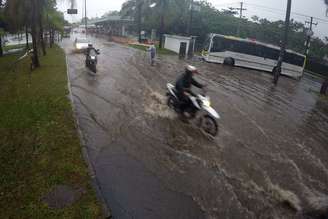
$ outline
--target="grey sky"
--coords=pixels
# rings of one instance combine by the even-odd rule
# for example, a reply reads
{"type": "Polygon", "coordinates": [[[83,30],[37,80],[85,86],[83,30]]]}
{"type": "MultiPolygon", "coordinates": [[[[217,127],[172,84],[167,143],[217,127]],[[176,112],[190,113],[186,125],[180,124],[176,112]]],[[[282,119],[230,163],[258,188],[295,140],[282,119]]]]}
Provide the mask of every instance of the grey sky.
{"type": "MultiPolygon", "coordinates": [[[[320,18],[327,21],[315,21],[319,23],[314,30],[317,36],[328,36],[328,17],[325,17],[326,8],[324,4],[324,0],[293,0],[292,14],[292,18],[299,21],[304,22],[307,18],[297,14],[303,14],[320,18]]],[[[284,19],[284,12],[286,8],[287,0],[244,0],[245,6],[248,10],[244,12],[245,17],[250,17],[256,15],[260,17],[264,17],[273,20],[284,19]]],[[[88,16],[94,17],[103,15],[105,12],[115,10],[120,10],[122,3],[126,0],[87,0],[88,16]]],[[[211,3],[217,8],[238,7],[241,0],[207,0],[211,3]]],[[[77,0],[77,7],[79,10],[80,14],[75,16],[67,16],[67,19],[72,20],[76,20],[81,18],[82,16],[81,12],[83,5],[84,0],[77,0]]],[[[62,3],[59,6],[60,10],[64,10],[70,5],[62,3]]]]}

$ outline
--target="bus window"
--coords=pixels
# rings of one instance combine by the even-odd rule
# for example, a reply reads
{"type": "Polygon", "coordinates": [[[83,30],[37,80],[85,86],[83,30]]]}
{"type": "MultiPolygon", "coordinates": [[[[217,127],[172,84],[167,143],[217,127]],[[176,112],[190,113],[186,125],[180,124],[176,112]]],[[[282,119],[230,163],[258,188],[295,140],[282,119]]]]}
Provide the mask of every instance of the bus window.
{"type": "Polygon", "coordinates": [[[286,63],[298,66],[301,66],[301,68],[304,64],[304,60],[305,58],[299,55],[287,52],[286,51],[284,58],[284,62],[286,62],[286,63]]]}
{"type": "Polygon", "coordinates": [[[279,54],[279,50],[272,48],[264,46],[260,46],[262,47],[262,54],[264,58],[274,60],[278,60],[279,54]]]}
{"type": "Polygon", "coordinates": [[[212,47],[210,52],[223,52],[225,47],[224,48],[223,38],[218,36],[214,36],[216,37],[213,37],[212,47]]]}
{"type": "Polygon", "coordinates": [[[256,44],[244,42],[242,42],[243,45],[241,53],[242,51],[243,53],[255,56],[257,56],[257,51],[256,44]]]}

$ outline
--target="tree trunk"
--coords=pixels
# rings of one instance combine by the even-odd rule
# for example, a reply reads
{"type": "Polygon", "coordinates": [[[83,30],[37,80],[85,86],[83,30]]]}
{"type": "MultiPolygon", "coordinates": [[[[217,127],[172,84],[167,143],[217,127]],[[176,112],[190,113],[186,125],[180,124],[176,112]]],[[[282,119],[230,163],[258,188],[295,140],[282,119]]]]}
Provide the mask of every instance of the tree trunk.
{"type": "Polygon", "coordinates": [[[36,10],[36,4],[35,0],[33,0],[31,1],[32,5],[32,15],[31,32],[32,37],[33,51],[33,57],[32,59],[33,63],[33,67],[36,68],[40,67],[39,56],[38,57],[38,52],[37,39],[38,41],[37,35],[37,31],[36,27],[38,23],[37,19],[36,10]]]}
{"type": "Polygon", "coordinates": [[[42,20],[41,14],[40,12],[39,21],[40,35],[40,39],[42,50],[44,57],[46,54],[46,48],[44,38],[43,34],[44,35],[43,25],[42,20]]]}
{"type": "Polygon", "coordinates": [[[26,24],[25,29],[26,43],[26,50],[29,50],[29,40],[28,31],[28,27],[26,24]]]}
{"type": "Polygon", "coordinates": [[[49,44],[51,49],[53,45],[52,37],[53,39],[52,34],[52,29],[50,26],[49,33],[49,44]]]}
{"type": "Polygon", "coordinates": [[[163,48],[163,36],[164,32],[163,34],[164,30],[164,14],[165,4],[164,0],[162,0],[161,3],[162,4],[161,7],[160,25],[160,29],[159,32],[160,36],[159,43],[159,48],[163,48]]]}
{"type": "Polygon", "coordinates": [[[54,31],[52,27],[50,30],[50,48],[52,48],[54,43],[54,31]]]}
{"type": "Polygon", "coordinates": [[[326,95],[328,90],[328,78],[326,78],[322,85],[320,93],[324,95],[326,95]]]}
{"type": "Polygon", "coordinates": [[[37,19],[38,17],[39,31],[39,38],[42,50],[44,57],[46,54],[46,48],[44,40],[44,32],[42,18],[42,9],[40,5],[40,1],[38,0],[36,0],[36,2],[38,10],[38,15],[37,19]]]}
{"type": "Polygon", "coordinates": [[[2,41],[2,38],[0,34],[0,57],[4,56],[3,55],[2,41]]]}

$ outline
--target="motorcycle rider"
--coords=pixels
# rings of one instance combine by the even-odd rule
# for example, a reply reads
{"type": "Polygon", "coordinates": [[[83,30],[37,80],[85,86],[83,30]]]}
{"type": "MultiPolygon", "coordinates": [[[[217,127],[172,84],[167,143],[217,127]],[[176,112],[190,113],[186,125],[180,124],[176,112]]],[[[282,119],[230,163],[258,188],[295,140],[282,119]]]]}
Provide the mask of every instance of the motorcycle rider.
{"type": "Polygon", "coordinates": [[[88,46],[86,50],[86,55],[90,55],[89,54],[92,49],[95,49],[92,44],[88,44],[88,46]]]}
{"type": "Polygon", "coordinates": [[[185,71],[178,79],[175,86],[180,103],[180,109],[183,114],[187,108],[192,105],[190,98],[190,96],[196,96],[191,90],[191,86],[193,85],[199,88],[204,90],[205,86],[198,82],[193,78],[194,74],[198,74],[199,73],[196,67],[195,67],[191,65],[187,65],[186,67],[185,65],[185,71]]]}
{"type": "Polygon", "coordinates": [[[98,54],[99,54],[98,50],[95,49],[92,44],[88,44],[88,46],[85,53],[86,55],[86,64],[89,63],[90,59],[89,61],[90,57],[90,53],[93,49],[97,55],[98,54]]]}

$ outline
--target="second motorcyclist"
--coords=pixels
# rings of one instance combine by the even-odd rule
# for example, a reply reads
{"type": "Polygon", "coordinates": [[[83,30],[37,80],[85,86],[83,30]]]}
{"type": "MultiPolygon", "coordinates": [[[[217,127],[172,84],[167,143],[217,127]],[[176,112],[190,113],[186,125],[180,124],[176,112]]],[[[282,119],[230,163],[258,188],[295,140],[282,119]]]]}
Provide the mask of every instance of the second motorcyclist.
{"type": "Polygon", "coordinates": [[[86,57],[85,61],[86,67],[87,67],[96,73],[97,58],[97,55],[99,55],[99,50],[95,49],[92,44],[88,44],[88,46],[85,52],[86,57]]]}

